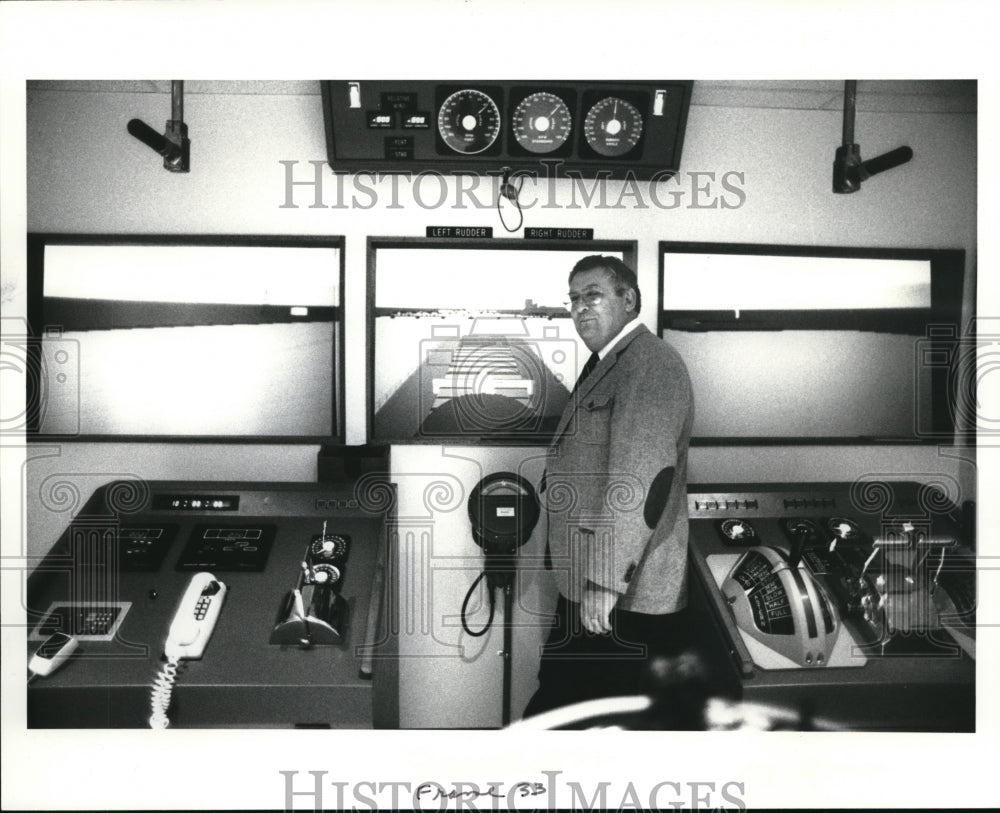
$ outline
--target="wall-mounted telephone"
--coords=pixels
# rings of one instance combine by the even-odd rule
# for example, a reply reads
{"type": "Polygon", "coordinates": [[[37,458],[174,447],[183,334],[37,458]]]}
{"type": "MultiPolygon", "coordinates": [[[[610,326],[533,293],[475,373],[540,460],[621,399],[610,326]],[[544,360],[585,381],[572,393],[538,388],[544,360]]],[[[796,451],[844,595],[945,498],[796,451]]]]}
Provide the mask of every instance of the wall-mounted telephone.
{"type": "Polygon", "coordinates": [[[472,584],[463,601],[461,616],[463,628],[467,634],[476,637],[484,635],[491,626],[495,610],[494,588],[501,588],[508,595],[516,573],[518,549],[528,541],[539,518],[541,509],[534,489],[526,479],[512,472],[499,472],[488,475],[479,481],[470,495],[467,508],[474,542],[484,550],[484,571],[472,584]],[[470,600],[482,579],[486,579],[490,600],[490,616],[484,627],[477,631],[472,630],[467,623],[467,611],[470,600]]]}
{"type": "Polygon", "coordinates": [[[227,592],[227,587],[210,573],[200,572],[193,575],[181,600],[170,626],[164,648],[164,653],[167,661],[153,683],[151,697],[151,714],[149,722],[151,728],[166,728],[169,724],[168,711],[181,660],[200,659],[213,632],[227,592]]]}
{"type": "Polygon", "coordinates": [[[192,577],[171,624],[165,645],[164,653],[168,659],[200,659],[211,636],[220,613],[227,590],[226,585],[219,581],[210,573],[200,572],[192,577]]]}
{"type": "Polygon", "coordinates": [[[529,540],[542,511],[535,490],[525,478],[512,472],[497,472],[482,478],[472,491],[467,506],[473,540],[484,552],[484,570],[469,588],[461,607],[461,621],[464,632],[473,637],[484,636],[492,626],[496,607],[495,592],[499,588],[504,594],[503,627],[503,648],[498,654],[503,657],[503,692],[502,725],[507,726],[511,719],[512,643],[512,625],[514,585],[516,579],[518,550],[529,540]],[[468,605],[480,583],[485,578],[490,605],[488,621],[478,631],[468,625],[468,605]]]}

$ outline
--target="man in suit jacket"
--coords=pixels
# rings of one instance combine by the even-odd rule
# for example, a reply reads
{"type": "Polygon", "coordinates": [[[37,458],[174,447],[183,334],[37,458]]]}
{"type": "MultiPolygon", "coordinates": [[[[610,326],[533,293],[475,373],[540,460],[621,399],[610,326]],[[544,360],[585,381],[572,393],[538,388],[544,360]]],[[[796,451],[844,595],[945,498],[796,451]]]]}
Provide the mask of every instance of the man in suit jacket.
{"type": "Polygon", "coordinates": [[[584,699],[640,692],[642,672],[651,655],[678,653],[689,643],[685,619],[688,524],[686,498],[687,453],[694,412],[688,372],[676,351],[637,321],[642,299],[634,272],[615,257],[592,256],[579,261],[569,276],[570,307],[576,330],[593,354],[558,424],[548,457],[544,486],[549,518],[548,557],[559,592],[555,622],[542,655],[539,690],[529,703],[525,716],[584,699]]]}

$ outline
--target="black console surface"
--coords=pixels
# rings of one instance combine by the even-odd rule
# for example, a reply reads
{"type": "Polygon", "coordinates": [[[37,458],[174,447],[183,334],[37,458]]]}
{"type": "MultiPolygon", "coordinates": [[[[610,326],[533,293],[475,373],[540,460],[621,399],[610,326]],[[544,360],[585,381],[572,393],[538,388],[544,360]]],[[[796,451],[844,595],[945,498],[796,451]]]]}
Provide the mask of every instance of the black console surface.
{"type": "Polygon", "coordinates": [[[195,573],[210,572],[227,587],[221,611],[202,658],[182,661],[171,705],[171,724],[180,727],[370,727],[378,724],[374,695],[381,691],[376,668],[383,596],[377,571],[385,565],[387,499],[370,507],[356,497],[353,484],[145,482],[133,490],[139,497],[122,505],[114,482],[97,490],[32,575],[28,584],[28,649],[30,654],[50,632],[67,631],[81,639],[77,651],[57,672],[28,686],[28,727],[146,727],[149,716],[151,684],[163,666],[164,644],[183,593],[195,573]],[[321,532],[351,539],[350,562],[336,586],[345,621],[335,645],[272,644],[269,640],[287,596],[299,583],[305,552],[321,532]],[[206,504],[206,494],[225,510],[206,504]]]}

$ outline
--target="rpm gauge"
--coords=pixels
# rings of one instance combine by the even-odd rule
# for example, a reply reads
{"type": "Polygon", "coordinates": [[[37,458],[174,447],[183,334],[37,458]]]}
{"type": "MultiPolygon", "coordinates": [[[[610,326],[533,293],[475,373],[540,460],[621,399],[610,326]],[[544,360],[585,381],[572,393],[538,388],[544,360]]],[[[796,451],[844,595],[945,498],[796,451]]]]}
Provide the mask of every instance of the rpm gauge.
{"type": "Polygon", "coordinates": [[[487,94],[475,89],[464,89],[453,93],[444,100],[439,109],[438,116],[438,125],[440,136],[447,146],[456,152],[464,154],[477,154],[489,148],[496,140],[500,131],[500,112],[494,100],[487,94]]]}
{"type": "Polygon", "coordinates": [[[537,92],[529,95],[516,106],[512,118],[512,127],[516,141],[524,149],[535,154],[545,154],[555,151],[565,143],[570,135],[572,120],[570,109],[562,99],[554,94],[546,92],[537,92]]]}
{"type": "Polygon", "coordinates": [[[597,101],[588,111],[584,120],[583,131],[586,142],[594,151],[603,156],[616,157],[624,155],[633,149],[639,142],[643,129],[643,118],[638,109],[631,103],[618,97],[610,96],[597,101]]]}

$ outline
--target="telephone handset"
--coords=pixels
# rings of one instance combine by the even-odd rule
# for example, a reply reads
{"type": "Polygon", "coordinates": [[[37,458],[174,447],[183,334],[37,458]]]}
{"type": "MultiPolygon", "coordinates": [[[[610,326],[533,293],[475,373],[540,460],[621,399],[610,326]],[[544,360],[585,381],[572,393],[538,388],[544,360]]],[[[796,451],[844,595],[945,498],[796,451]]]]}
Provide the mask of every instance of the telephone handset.
{"type": "MultiPolygon", "coordinates": [[[[462,605],[461,618],[463,629],[469,636],[478,637],[486,634],[492,624],[495,611],[494,588],[502,588],[508,601],[517,570],[516,558],[520,547],[527,543],[540,516],[541,509],[534,489],[525,478],[512,472],[497,472],[482,478],[470,494],[467,507],[474,542],[482,548],[485,555],[484,570],[469,588],[462,605]],[[486,579],[490,603],[490,615],[485,625],[477,631],[472,630],[467,623],[467,611],[469,603],[482,579],[486,579]]],[[[511,649],[505,645],[505,653],[511,649]]],[[[509,608],[505,618],[510,617],[509,608]]]]}
{"type": "Polygon", "coordinates": [[[164,648],[164,654],[167,661],[153,682],[150,700],[151,712],[149,723],[151,728],[165,728],[169,726],[168,711],[181,660],[200,659],[215,628],[228,588],[210,573],[200,572],[193,575],[181,600],[170,626],[164,648]]]}
{"type": "Polygon", "coordinates": [[[164,653],[168,659],[200,659],[203,655],[208,641],[211,636],[220,613],[227,590],[226,585],[216,579],[211,573],[199,572],[192,577],[171,624],[165,646],[164,653]]]}

